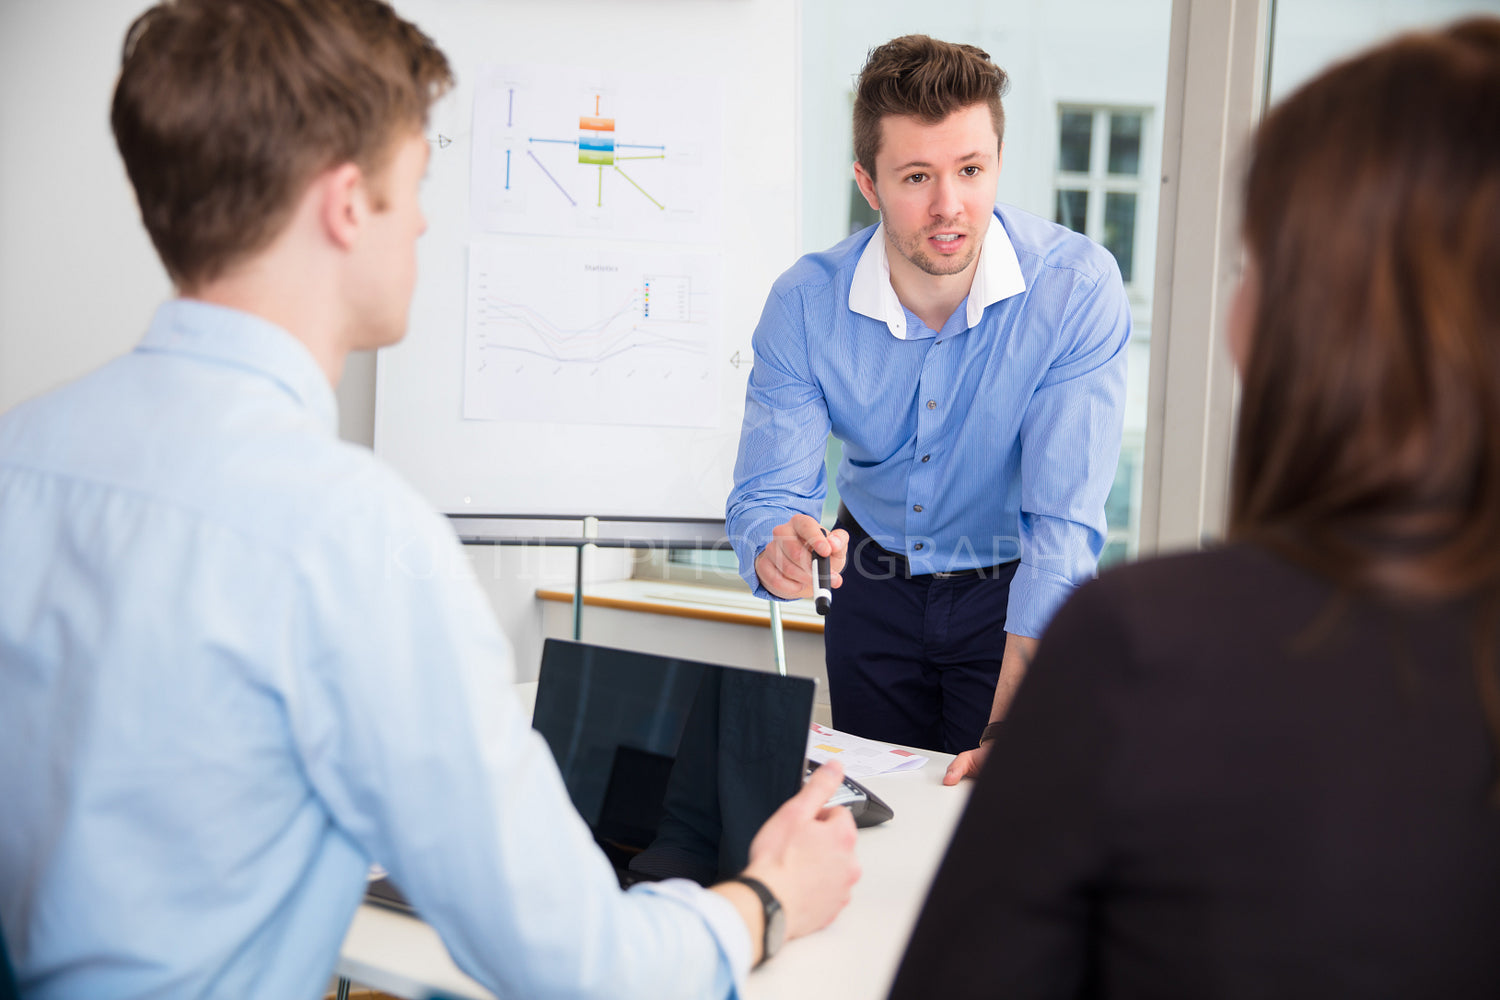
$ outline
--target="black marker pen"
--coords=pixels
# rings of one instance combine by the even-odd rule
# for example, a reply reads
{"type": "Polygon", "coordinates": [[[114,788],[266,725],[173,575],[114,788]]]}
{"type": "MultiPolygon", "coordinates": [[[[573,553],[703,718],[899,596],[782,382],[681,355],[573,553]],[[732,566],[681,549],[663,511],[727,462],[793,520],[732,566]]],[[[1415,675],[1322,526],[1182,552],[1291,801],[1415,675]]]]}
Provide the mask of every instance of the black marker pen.
{"type": "MultiPolygon", "coordinates": [[[[826,616],[831,608],[832,595],[831,588],[831,576],[830,557],[817,555],[815,551],[814,556],[817,578],[815,592],[815,607],[818,614],[826,616]]],[[[825,528],[824,533],[826,538],[827,532],[825,528]]]]}

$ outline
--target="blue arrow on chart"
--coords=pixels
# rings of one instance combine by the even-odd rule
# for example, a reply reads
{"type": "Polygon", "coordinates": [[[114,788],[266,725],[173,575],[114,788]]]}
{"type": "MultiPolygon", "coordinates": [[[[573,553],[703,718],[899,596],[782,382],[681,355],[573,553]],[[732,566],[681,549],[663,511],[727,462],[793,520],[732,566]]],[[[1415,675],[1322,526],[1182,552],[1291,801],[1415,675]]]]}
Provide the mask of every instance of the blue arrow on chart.
{"type": "Polygon", "coordinates": [[[646,149],[665,150],[664,145],[647,145],[631,144],[617,143],[615,148],[629,148],[646,149]]]}
{"type": "Polygon", "coordinates": [[[578,203],[574,200],[551,173],[550,173],[533,152],[528,151],[528,155],[548,177],[571,204],[576,207],[578,203]]]}
{"type": "Polygon", "coordinates": [[[507,149],[506,152],[506,176],[505,189],[510,190],[510,176],[511,154],[511,150],[507,149]]]}
{"type": "Polygon", "coordinates": [[[574,146],[577,144],[577,140],[568,140],[552,139],[528,137],[528,142],[533,143],[539,142],[546,143],[564,144],[574,146]]]}

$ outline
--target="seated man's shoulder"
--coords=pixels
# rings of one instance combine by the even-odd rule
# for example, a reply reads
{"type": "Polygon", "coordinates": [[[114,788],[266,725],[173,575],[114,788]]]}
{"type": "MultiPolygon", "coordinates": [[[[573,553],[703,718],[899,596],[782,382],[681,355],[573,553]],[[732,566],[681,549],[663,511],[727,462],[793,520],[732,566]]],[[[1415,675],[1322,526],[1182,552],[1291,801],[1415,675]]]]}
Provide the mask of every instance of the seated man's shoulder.
{"type": "Polygon", "coordinates": [[[0,417],[0,466],[34,481],[50,483],[55,496],[83,511],[107,503],[140,512],[141,524],[196,523],[207,529],[227,531],[269,551],[296,551],[320,534],[390,531],[393,526],[411,525],[416,532],[437,519],[428,503],[367,448],[338,439],[319,414],[285,403],[284,391],[271,382],[248,381],[231,370],[208,369],[156,392],[161,363],[128,354],[73,382],[21,404],[0,417]]]}
{"type": "Polygon", "coordinates": [[[363,446],[324,436],[267,433],[248,448],[241,467],[221,469],[224,495],[216,506],[250,531],[277,531],[305,541],[311,536],[425,524],[436,516],[431,508],[402,477],[363,446]]]}

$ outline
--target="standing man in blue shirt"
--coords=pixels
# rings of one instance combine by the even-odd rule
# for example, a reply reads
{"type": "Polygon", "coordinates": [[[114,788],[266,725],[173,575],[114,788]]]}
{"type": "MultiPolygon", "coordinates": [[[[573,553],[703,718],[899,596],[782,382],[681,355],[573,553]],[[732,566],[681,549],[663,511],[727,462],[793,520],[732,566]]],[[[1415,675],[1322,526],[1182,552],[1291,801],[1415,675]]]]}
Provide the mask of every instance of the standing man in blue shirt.
{"type": "Polygon", "coordinates": [[[0,917],[24,997],[321,997],[374,860],[387,867],[463,968],[497,995],[511,997],[701,998],[735,995],[749,966],[835,917],[858,874],[848,810],[823,808],[840,775],[823,769],[759,831],[744,876],[709,888],[678,879],[622,891],[515,697],[510,650],[449,526],[370,452],[337,440],[334,389],[348,353],[400,341],[414,287],[428,106],[453,82],[445,56],[380,0],[167,0],[143,14],[127,33],[111,121],[146,226],[180,296],[161,307],[137,350],[0,418],[0,917]]]}
{"type": "Polygon", "coordinates": [[[1050,617],[1076,584],[1092,575],[1105,540],[1104,505],[1118,460],[1130,315],[1118,267],[1106,250],[1068,229],[996,202],[1008,77],[978,48],[907,35],[872,50],[859,79],[854,109],[855,177],[881,222],[826,251],[803,257],[776,281],[753,339],[755,356],[727,521],[745,579],[760,595],[791,599],[812,593],[811,555],[831,556],[840,586],[824,631],[834,726],[868,737],[959,753],[946,781],[976,771],[1050,617]],[[826,491],[823,457],[829,431],[844,443],[837,482],[843,502],[835,529],[826,538],[817,520],[826,491]]]}

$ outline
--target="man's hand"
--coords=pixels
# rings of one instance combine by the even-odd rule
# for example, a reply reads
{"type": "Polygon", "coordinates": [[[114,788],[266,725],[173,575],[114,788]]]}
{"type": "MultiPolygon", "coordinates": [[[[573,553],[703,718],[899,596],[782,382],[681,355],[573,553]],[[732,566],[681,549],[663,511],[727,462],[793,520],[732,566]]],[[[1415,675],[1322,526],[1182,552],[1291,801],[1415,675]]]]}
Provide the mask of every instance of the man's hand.
{"type": "Polygon", "coordinates": [[[977,748],[960,753],[949,765],[943,778],[943,784],[949,786],[955,785],[967,777],[978,777],[987,757],[991,744],[987,743],[977,748]]]}
{"type": "MultiPolygon", "coordinates": [[[[824,807],[843,779],[842,766],[828,762],[815,771],[798,794],[782,805],[764,824],[751,844],[746,874],[762,881],[778,899],[786,915],[787,940],[814,932],[828,925],[849,901],[851,889],[862,873],[855,852],[856,828],[851,812],[843,806],[824,807]]],[[[759,923],[751,925],[753,935],[759,923]]]]}
{"type": "Polygon", "coordinates": [[[762,586],[773,595],[785,599],[814,596],[815,577],[812,562],[814,554],[830,558],[831,585],[834,589],[841,585],[841,573],[847,555],[848,535],[842,528],[826,534],[817,520],[805,514],[796,514],[787,522],[774,528],[772,539],[755,558],[755,569],[762,586]]]}

